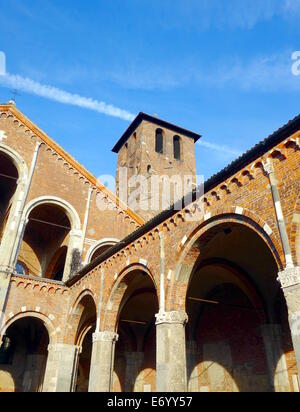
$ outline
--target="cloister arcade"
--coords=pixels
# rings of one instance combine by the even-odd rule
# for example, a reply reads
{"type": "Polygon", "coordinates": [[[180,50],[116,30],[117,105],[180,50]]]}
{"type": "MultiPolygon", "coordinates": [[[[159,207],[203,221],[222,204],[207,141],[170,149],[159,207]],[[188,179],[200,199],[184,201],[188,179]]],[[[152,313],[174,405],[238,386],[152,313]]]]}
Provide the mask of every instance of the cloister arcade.
{"type": "MultiPolygon", "coordinates": [[[[206,182],[203,198],[204,214],[194,201],[180,210],[165,210],[146,221],[124,205],[76,161],[11,106],[1,108],[0,125],[7,139],[0,146],[0,391],[35,392],[97,392],[101,391],[122,392],[186,391],[193,392],[249,392],[266,391],[299,392],[300,338],[300,209],[299,180],[300,117],[296,118],[206,182]],[[100,211],[97,205],[99,194],[109,209],[100,211]],[[55,170],[55,180],[48,182],[47,177],[55,170]]],[[[141,134],[146,137],[155,149],[155,131],[158,126],[176,128],[180,142],[180,160],[176,154],[175,160],[189,166],[194,155],[194,141],[183,138],[179,128],[155,118],[143,123],[137,134],[137,145],[141,134]]],[[[133,137],[137,126],[134,122],[128,132],[133,137]]],[[[171,139],[167,150],[175,151],[171,139]]]]}
{"type": "MultiPolygon", "coordinates": [[[[229,216],[220,222],[216,221],[196,230],[185,253],[183,263],[178,264],[177,287],[183,287],[186,291],[185,305],[188,321],[185,329],[186,341],[186,366],[188,391],[289,391],[294,388],[297,369],[287,317],[287,310],[283,294],[276,277],[280,260],[270,240],[251,222],[242,223],[236,216],[229,216]],[[189,262],[189,270],[181,270],[185,262],[189,262]]],[[[104,330],[108,321],[113,323],[118,339],[115,345],[111,391],[156,391],[156,335],[155,316],[159,310],[156,282],[149,271],[139,265],[133,265],[119,275],[102,312],[104,330]]],[[[4,369],[15,383],[17,390],[41,390],[46,358],[48,338],[39,320],[25,316],[11,325],[6,331],[3,342],[7,350],[1,353],[1,363],[8,362],[4,369]],[[26,367],[28,360],[33,364],[33,358],[41,373],[37,377],[35,368],[30,368],[34,383],[26,387],[26,367]],[[32,341],[23,340],[19,337],[29,336],[32,341]],[[19,369],[13,368],[17,361],[19,369]]],[[[96,306],[92,292],[86,291],[77,300],[73,308],[70,321],[75,331],[71,343],[79,347],[74,378],[73,390],[81,392],[88,391],[92,352],[92,336],[95,331],[97,315],[96,306]]],[[[176,302],[169,301],[170,310],[176,307],[176,302]]]]}

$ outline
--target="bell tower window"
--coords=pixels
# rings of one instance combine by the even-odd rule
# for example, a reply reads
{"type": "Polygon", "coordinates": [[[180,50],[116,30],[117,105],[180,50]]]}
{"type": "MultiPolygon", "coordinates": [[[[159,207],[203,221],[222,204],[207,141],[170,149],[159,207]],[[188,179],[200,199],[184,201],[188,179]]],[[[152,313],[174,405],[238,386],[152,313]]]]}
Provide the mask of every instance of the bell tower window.
{"type": "Polygon", "coordinates": [[[180,160],[181,159],[181,155],[180,138],[179,136],[174,136],[173,139],[173,147],[174,157],[176,160],[180,160]]]}
{"type": "Polygon", "coordinates": [[[155,147],[155,151],[158,153],[163,154],[163,131],[161,129],[157,129],[156,132],[155,147]]]}

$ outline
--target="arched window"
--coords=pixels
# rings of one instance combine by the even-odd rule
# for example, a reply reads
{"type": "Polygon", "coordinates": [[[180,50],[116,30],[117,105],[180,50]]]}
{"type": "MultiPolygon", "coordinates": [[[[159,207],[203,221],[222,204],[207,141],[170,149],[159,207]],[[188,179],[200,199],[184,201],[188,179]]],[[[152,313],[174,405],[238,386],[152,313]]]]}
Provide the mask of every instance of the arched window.
{"type": "Polygon", "coordinates": [[[156,152],[162,154],[163,152],[163,131],[161,129],[157,129],[156,132],[155,149],[156,152]]]}
{"type": "Polygon", "coordinates": [[[176,160],[180,160],[181,157],[180,138],[179,136],[174,136],[173,139],[173,147],[174,157],[176,160]]]}

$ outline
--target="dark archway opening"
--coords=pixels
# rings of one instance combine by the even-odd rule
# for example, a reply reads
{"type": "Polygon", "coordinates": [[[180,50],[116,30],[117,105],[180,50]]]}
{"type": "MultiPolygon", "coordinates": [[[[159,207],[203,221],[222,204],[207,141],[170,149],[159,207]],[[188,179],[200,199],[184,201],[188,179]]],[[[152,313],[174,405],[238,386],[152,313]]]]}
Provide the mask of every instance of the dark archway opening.
{"type": "Polygon", "coordinates": [[[26,317],[15,321],[7,330],[4,336],[0,351],[0,391],[7,392],[38,392],[42,391],[45,370],[48,352],[49,338],[48,333],[42,321],[38,319],[30,317],[26,317]]]}
{"type": "Polygon", "coordinates": [[[111,243],[107,244],[106,242],[106,244],[99,246],[93,253],[90,259],[91,263],[93,261],[107,250],[113,246],[114,244],[115,243],[111,243]]]}
{"type": "Polygon", "coordinates": [[[18,260],[26,266],[30,275],[49,278],[49,279],[62,280],[66,260],[67,250],[69,239],[69,233],[71,229],[71,223],[64,209],[58,206],[50,204],[43,204],[34,208],[30,213],[21,245],[18,260]]]}
{"type": "Polygon", "coordinates": [[[78,319],[78,324],[76,340],[76,344],[81,347],[81,351],[79,355],[78,362],[77,375],[75,389],[76,392],[88,392],[90,369],[91,360],[92,352],[92,335],[95,331],[96,319],[96,307],[93,299],[90,295],[86,295],[81,299],[76,308],[74,312],[74,316],[78,319]]]}
{"type": "Polygon", "coordinates": [[[158,311],[158,301],[155,287],[151,278],[146,274],[140,271],[135,271],[129,275],[131,279],[122,300],[118,316],[118,325],[117,332],[120,338],[116,344],[115,352],[114,373],[113,390],[117,392],[121,391],[130,392],[146,392],[155,391],[156,383],[156,338],[155,315],[158,311]]]}
{"type": "MultiPolygon", "coordinates": [[[[242,224],[232,222],[213,227],[202,235],[193,245],[193,254],[199,249],[198,257],[194,264],[187,294],[186,308],[189,318],[187,329],[187,348],[188,382],[190,391],[255,391],[292,390],[290,371],[283,360],[287,353],[281,332],[286,326],[278,317],[274,308],[275,302],[284,300],[277,278],[278,267],[269,247],[255,231],[242,224]]],[[[292,350],[291,357],[295,358],[292,350]]],[[[286,308],[282,311],[286,314],[286,308]]]]}
{"type": "Polygon", "coordinates": [[[18,172],[12,160],[7,156],[4,153],[0,152],[0,243],[3,236],[4,231],[11,207],[13,198],[17,188],[18,172]]]}

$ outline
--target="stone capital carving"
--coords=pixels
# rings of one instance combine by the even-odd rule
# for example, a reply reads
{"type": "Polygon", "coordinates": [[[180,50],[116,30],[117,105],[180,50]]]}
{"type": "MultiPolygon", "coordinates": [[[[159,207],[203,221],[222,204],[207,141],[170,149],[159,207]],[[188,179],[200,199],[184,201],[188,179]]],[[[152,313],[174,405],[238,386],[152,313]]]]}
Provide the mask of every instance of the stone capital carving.
{"type": "Polygon", "coordinates": [[[82,236],[82,231],[79,229],[72,229],[70,232],[70,236],[75,237],[81,238],[82,236]]]}
{"type": "Polygon", "coordinates": [[[156,325],[165,323],[172,324],[181,324],[185,325],[187,323],[188,319],[188,318],[187,314],[183,311],[173,311],[169,312],[160,312],[154,316],[156,316],[156,325]]]}
{"type": "Polygon", "coordinates": [[[267,161],[263,163],[263,166],[264,170],[268,175],[274,172],[274,167],[272,163],[267,161]]]}
{"type": "Polygon", "coordinates": [[[76,351],[80,353],[81,353],[82,347],[80,346],[67,344],[61,343],[57,343],[53,344],[49,344],[47,350],[48,348],[48,352],[59,352],[67,349],[76,351]]]}
{"type": "Polygon", "coordinates": [[[95,332],[93,335],[93,342],[103,341],[106,342],[117,342],[118,340],[119,335],[118,334],[114,332],[105,331],[103,332],[95,332]]]}
{"type": "Polygon", "coordinates": [[[300,267],[298,266],[296,267],[290,268],[286,268],[286,269],[278,273],[278,278],[276,278],[280,281],[282,288],[284,288],[295,285],[300,284],[300,267]]]}

